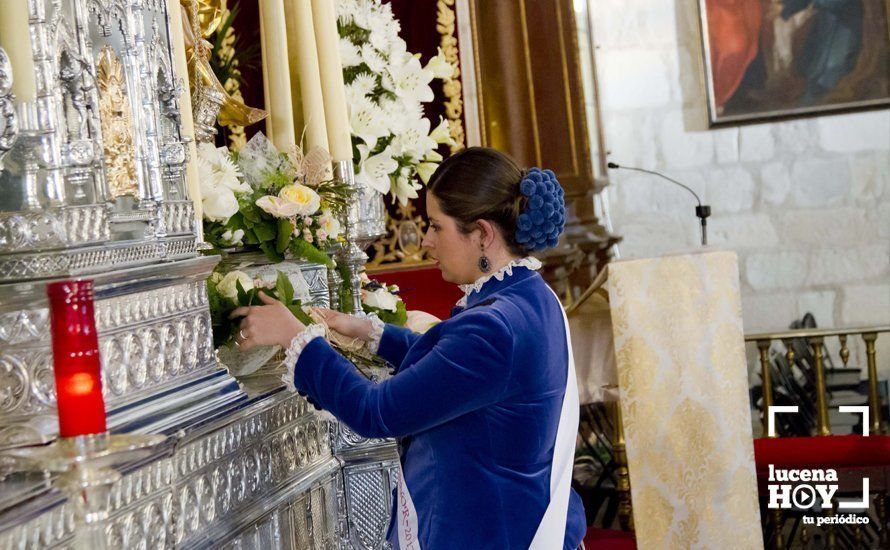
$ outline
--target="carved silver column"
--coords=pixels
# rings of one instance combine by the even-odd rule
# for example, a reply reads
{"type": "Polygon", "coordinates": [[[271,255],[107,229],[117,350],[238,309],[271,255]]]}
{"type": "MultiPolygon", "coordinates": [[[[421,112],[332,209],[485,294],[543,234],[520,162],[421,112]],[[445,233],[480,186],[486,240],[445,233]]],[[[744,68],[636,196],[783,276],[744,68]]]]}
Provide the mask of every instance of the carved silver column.
{"type": "Polygon", "coordinates": [[[346,161],[334,161],[333,166],[334,178],[338,181],[344,183],[353,191],[348,200],[348,205],[344,214],[345,242],[336,257],[337,261],[349,267],[351,277],[349,283],[352,290],[352,304],[340,304],[348,307],[348,312],[357,313],[362,312],[361,297],[361,283],[360,274],[363,269],[368,257],[360,246],[357,239],[361,222],[360,191],[364,186],[356,183],[351,159],[346,161]]]}
{"type": "Polygon", "coordinates": [[[2,120],[0,130],[0,160],[2,160],[3,155],[11,149],[18,132],[18,123],[15,111],[15,97],[12,91],[13,77],[11,65],[8,56],[4,50],[0,47],[0,120],[2,120]]]}

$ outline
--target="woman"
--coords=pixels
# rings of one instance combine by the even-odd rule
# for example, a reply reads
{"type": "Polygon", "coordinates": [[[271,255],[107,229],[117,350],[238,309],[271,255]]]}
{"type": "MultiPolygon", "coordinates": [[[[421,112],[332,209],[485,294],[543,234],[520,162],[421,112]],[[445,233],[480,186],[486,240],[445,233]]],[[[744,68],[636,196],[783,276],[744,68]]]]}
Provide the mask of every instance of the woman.
{"type": "Polygon", "coordinates": [[[565,219],[563,192],[551,171],[534,169],[524,173],[508,157],[490,148],[470,148],[444,160],[431,179],[426,203],[431,227],[422,241],[448,281],[464,285],[466,295],[448,318],[421,335],[375,320],[321,310],[331,328],[351,337],[364,339],[369,349],[399,368],[394,377],[379,384],[369,382],[323,340],[321,326],[304,327],[282,304],[264,297],[265,306],[237,309],[234,314],[244,316],[239,337],[242,346],[277,344],[287,348],[288,382],[364,437],[401,437],[402,472],[388,538],[399,549],[507,548],[573,549],[579,546],[585,531],[584,511],[578,496],[569,488],[578,420],[578,401],[566,321],[557,297],[535,271],[541,263],[525,254],[555,245],[565,219]]]}

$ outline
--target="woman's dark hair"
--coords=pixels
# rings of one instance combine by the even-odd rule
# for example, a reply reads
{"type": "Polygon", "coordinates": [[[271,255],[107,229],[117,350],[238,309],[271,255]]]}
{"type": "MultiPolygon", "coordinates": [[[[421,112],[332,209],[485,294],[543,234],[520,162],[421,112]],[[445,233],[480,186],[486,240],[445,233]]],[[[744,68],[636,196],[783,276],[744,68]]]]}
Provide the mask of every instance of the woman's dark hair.
{"type": "Polygon", "coordinates": [[[488,220],[499,227],[511,252],[517,255],[525,254],[525,250],[516,240],[516,229],[517,219],[523,209],[526,199],[520,191],[519,185],[525,174],[509,156],[494,149],[482,147],[471,147],[457,153],[443,161],[431,177],[428,189],[437,199],[444,213],[457,220],[459,229],[465,233],[472,232],[478,219],[488,220]]]}

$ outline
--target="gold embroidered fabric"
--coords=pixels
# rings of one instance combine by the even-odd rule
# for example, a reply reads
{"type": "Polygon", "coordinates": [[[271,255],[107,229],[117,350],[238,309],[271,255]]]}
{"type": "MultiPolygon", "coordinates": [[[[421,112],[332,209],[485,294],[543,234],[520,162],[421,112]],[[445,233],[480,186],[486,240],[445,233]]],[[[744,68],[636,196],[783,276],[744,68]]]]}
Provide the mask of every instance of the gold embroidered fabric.
{"type": "Polygon", "coordinates": [[[736,253],[725,251],[708,251],[693,254],[616,262],[609,265],[609,296],[620,399],[626,443],[637,544],[640,549],[708,548],[763,549],[757,493],[736,253]]]}

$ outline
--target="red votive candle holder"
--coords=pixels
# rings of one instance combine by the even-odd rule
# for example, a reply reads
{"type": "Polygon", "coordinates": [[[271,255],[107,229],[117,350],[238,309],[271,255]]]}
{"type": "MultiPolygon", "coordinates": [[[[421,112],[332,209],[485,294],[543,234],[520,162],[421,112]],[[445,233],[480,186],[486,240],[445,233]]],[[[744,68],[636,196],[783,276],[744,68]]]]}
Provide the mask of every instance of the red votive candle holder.
{"type": "Polygon", "coordinates": [[[106,431],[106,413],[102,390],[100,360],[94,314],[93,285],[91,280],[71,280],[47,284],[47,292],[50,308],[54,371],[60,432],[61,438],[102,433],[106,431]]]}

